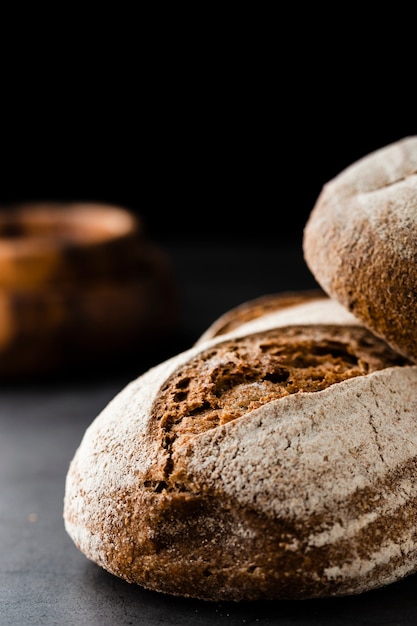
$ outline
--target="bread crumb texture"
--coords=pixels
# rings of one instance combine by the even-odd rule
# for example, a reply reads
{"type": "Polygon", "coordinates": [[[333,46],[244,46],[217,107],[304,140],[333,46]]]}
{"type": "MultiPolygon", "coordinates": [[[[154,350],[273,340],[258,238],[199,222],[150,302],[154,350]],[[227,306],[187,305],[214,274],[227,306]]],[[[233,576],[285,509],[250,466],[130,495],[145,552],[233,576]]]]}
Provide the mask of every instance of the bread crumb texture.
{"type": "Polygon", "coordinates": [[[123,389],[88,427],[67,474],[64,507],[65,528],[80,550],[93,561],[122,579],[160,592],[215,601],[321,597],[357,593],[395,581],[417,569],[416,518],[417,399],[415,393],[417,370],[361,326],[316,325],[287,327],[203,344],[156,366],[123,389]]]}

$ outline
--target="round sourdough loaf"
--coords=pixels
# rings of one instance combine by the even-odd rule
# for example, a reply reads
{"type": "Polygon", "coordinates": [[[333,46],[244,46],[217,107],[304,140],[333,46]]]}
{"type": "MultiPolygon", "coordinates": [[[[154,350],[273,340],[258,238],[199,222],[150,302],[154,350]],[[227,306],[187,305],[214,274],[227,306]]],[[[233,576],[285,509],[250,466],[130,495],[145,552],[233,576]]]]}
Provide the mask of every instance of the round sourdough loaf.
{"type": "Polygon", "coordinates": [[[319,284],[329,296],[339,301],[370,329],[388,342],[394,349],[417,362],[417,136],[410,136],[374,152],[353,164],[325,185],[309,217],[304,232],[303,248],[306,262],[319,284]]]}
{"type": "MultiPolygon", "coordinates": [[[[109,572],[125,580],[159,592],[211,601],[231,601],[334,596],[360,593],[398,580],[417,570],[417,475],[417,368],[364,327],[342,305],[318,294],[317,298],[302,295],[283,307],[278,296],[265,315],[248,314],[230,332],[206,339],[144,373],[121,390],[88,427],[71,462],[66,479],[63,514],[66,531],[83,554],[109,572]]],[[[259,302],[252,302],[245,309],[259,312],[259,302]]]]}

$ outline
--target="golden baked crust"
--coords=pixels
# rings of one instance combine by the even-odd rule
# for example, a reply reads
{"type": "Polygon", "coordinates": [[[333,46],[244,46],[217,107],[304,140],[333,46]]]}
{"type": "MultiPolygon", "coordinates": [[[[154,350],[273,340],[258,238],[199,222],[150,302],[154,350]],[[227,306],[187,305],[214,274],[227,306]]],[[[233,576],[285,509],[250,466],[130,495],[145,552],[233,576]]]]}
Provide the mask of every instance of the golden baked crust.
{"type": "Polygon", "coordinates": [[[320,285],[329,296],[339,301],[364,324],[402,354],[417,362],[417,273],[415,269],[417,265],[417,136],[411,136],[374,152],[353,164],[324,186],[305,227],[303,244],[305,260],[320,285]]]}
{"type": "Polygon", "coordinates": [[[77,546],[89,558],[120,578],[161,592],[216,601],[317,597],[361,592],[392,582],[417,569],[417,540],[414,521],[417,508],[415,479],[417,452],[417,402],[413,389],[417,381],[417,369],[359,324],[340,323],[334,303],[325,298],[320,300],[321,318],[334,322],[306,324],[304,308],[291,306],[291,325],[257,319],[257,332],[233,332],[204,342],[151,369],[124,388],[91,424],[73,458],[67,475],[64,508],[65,527],[77,546]]]}

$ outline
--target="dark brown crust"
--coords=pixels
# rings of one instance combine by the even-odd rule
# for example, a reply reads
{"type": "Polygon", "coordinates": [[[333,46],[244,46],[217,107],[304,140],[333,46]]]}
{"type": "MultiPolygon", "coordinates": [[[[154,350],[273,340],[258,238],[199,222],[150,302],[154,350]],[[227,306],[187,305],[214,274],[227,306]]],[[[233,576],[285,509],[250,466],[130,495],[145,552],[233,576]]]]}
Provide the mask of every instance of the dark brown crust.
{"type": "MultiPolygon", "coordinates": [[[[207,349],[175,371],[164,384],[153,404],[146,437],[159,447],[158,462],[128,491],[117,490],[108,494],[119,512],[120,520],[105,515],[90,531],[110,538],[103,567],[128,581],[169,594],[218,601],[229,601],[330,596],[348,592],[339,579],[330,580],[321,574],[330,563],[355,557],[357,548],[349,540],[323,548],[307,546],[309,534],[319,530],[323,522],[322,518],[303,520],[270,517],[250,509],[214,490],[205,491],[186,474],[187,447],[203,433],[246,415],[263,404],[287,395],[322,390],[338,382],[383,368],[404,363],[403,359],[363,327],[302,326],[269,331],[220,343],[207,349]],[[296,551],[287,549],[294,541],[300,546],[296,551]]],[[[364,530],[364,553],[374,549],[386,520],[377,520],[371,529],[372,541],[364,530]]],[[[359,491],[345,507],[365,513],[369,498],[359,491]]],[[[359,584],[372,586],[372,573],[359,584]]],[[[400,476],[392,476],[393,488],[400,476]]],[[[354,580],[351,592],[357,591],[354,580]]]]}
{"type": "Polygon", "coordinates": [[[395,350],[417,362],[417,356],[417,250],[417,137],[411,137],[370,155],[352,166],[324,186],[306,225],[303,242],[305,259],[316,279],[330,297],[335,298],[376,334],[385,339],[395,350]]]}
{"type": "Polygon", "coordinates": [[[214,601],[229,601],[324,597],[360,593],[393,582],[417,569],[415,514],[417,505],[415,484],[417,428],[413,416],[417,408],[412,391],[417,372],[371,332],[361,326],[305,325],[276,328],[205,344],[156,367],[127,387],[92,424],[75,456],[67,478],[64,515],[67,530],[83,553],[108,571],[132,583],[168,594],[214,601]]]}
{"type": "MultiPolygon", "coordinates": [[[[108,571],[132,583],[163,593],[212,601],[300,599],[361,593],[391,583],[417,570],[417,532],[415,526],[417,491],[414,480],[417,469],[417,402],[413,392],[417,379],[417,370],[376,335],[359,324],[340,324],[340,310],[335,311],[333,324],[307,324],[294,316],[293,326],[273,327],[259,325],[257,331],[208,341],[151,369],[121,392],[90,427],[73,460],[67,478],[64,514],[67,531],[83,553],[108,571]]],[[[272,305],[272,311],[284,300],[267,297],[266,308],[245,304],[249,317],[238,315],[238,325],[272,305]]],[[[319,309],[324,312],[329,302],[327,297],[319,309]]]]}
{"type": "MultiPolygon", "coordinates": [[[[348,563],[360,557],[366,560],[379,548],[381,541],[396,543],[416,542],[415,518],[416,500],[412,499],[373,521],[357,533],[353,542],[350,537],[322,546],[313,546],[308,542],[312,534],[319,532],[326,520],[321,516],[301,520],[268,518],[214,492],[204,494],[182,493],[147,494],[138,499],[137,493],[114,492],[111,496],[120,502],[121,511],[126,511],[127,524],[108,548],[105,567],[121,578],[149,589],[174,595],[212,601],[240,601],[319,598],[360,593],[392,581],[392,572],[403,564],[404,556],[399,554],[347,582],[340,577],[330,578],[324,574],[331,563],[348,563]],[[145,536],[144,529],[152,529],[139,547],[128,539],[145,536]],[[296,550],[287,549],[292,545],[298,545],[296,550]],[[403,537],[400,528],[406,529],[403,537]]],[[[383,482],[356,491],[336,514],[344,517],[372,515],[376,494],[399,492],[403,481],[414,480],[417,469],[417,458],[415,457],[385,476],[383,482]]],[[[407,554],[407,560],[417,562],[417,551],[407,554]]],[[[104,521],[95,531],[103,533],[104,521]]],[[[409,574],[417,570],[415,565],[409,568],[409,574]]],[[[329,524],[337,520],[329,518],[325,522],[329,524]]]]}

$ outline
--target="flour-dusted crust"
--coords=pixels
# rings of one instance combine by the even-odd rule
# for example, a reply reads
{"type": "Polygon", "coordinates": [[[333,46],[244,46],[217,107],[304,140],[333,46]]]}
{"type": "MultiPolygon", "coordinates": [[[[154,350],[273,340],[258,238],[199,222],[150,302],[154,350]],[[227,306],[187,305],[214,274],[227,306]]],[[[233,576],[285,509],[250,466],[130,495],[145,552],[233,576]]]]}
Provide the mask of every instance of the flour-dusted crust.
{"type": "Polygon", "coordinates": [[[417,136],[410,136],[374,152],[353,164],[325,185],[313,209],[305,227],[303,245],[306,262],[320,285],[329,296],[339,301],[369,328],[387,341],[394,349],[417,362],[417,136]]]}
{"type": "Polygon", "coordinates": [[[227,334],[207,340],[149,370],[124,388],[88,427],[67,473],[64,503],[65,528],[77,546],[88,558],[122,579],[160,592],[215,601],[321,597],[358,593],[396,581],[417,569],[416,493],[417,429],[417,366],[411,365],[359,323],[345,323],[341,307],[327,298],[320,300],[321,316],[315,311],[316,321],[307,323],[305,307],[293,308],[290,325],[284,316],[272,323],[271,316],[257,316],[256,328],[243,333],[244,324],[227,334]]]}

